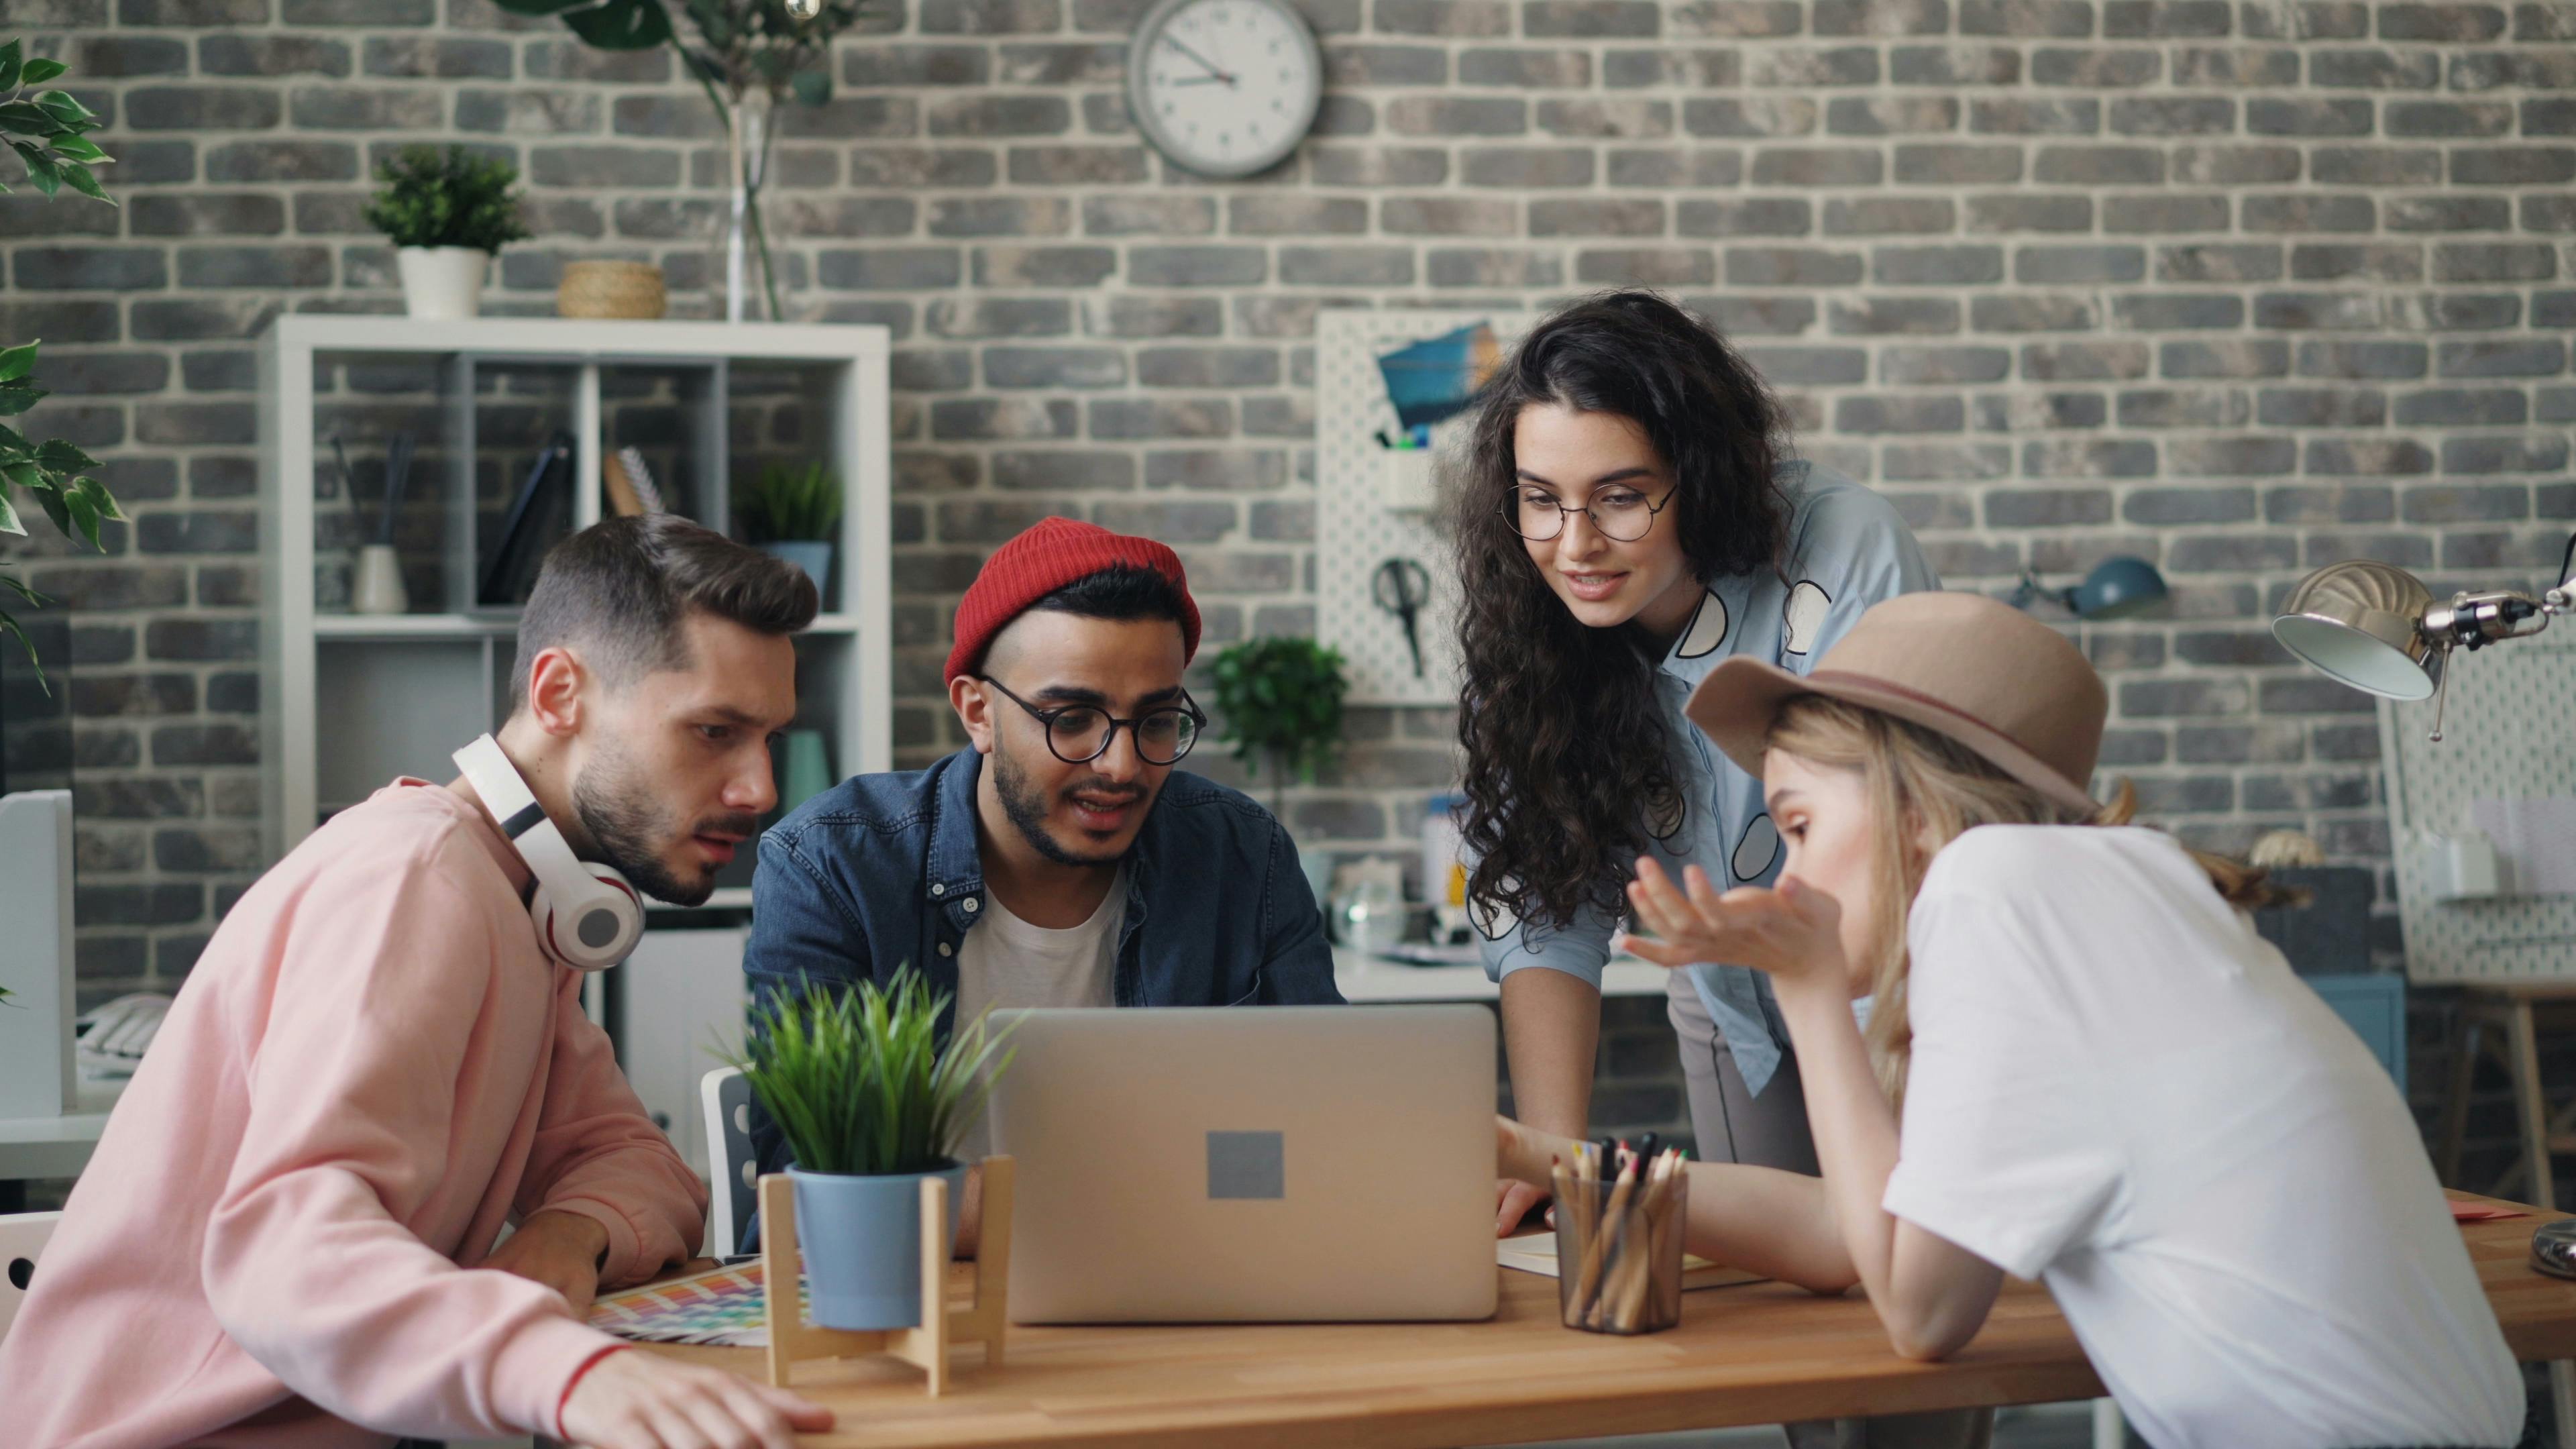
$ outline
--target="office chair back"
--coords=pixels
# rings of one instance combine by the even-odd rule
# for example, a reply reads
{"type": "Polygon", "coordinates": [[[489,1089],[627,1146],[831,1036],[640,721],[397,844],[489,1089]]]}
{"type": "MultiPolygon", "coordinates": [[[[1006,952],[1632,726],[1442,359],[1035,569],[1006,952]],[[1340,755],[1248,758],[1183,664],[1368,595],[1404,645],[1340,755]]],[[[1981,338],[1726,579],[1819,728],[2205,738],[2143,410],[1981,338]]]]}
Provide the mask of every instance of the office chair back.
{"type": "Polygon", "coordinates": [[[59,1211],[0,1216],[0,1338],[5,1338],[21,1302],[27,1296],[38,1258],[61,1218],[59,1211]]]}
{"type": "Polygon", "coordinates": [[[753,1096],[747,1080],[738,1069],[726,1067],[708,1071],[701,1080],[712,1206],[709,1237],[705,1251],[714,1257],[739,1253],[741,1238],[755,1211],[757,1164],[751,1141],[749,1115],[753,1096]]]}

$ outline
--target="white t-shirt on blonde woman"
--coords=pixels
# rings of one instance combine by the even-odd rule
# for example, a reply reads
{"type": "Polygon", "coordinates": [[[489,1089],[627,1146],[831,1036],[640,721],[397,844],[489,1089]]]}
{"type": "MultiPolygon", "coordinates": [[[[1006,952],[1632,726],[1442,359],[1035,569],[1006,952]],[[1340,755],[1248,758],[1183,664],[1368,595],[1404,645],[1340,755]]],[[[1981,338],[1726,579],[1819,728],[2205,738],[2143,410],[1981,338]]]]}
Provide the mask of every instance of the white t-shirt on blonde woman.
{"type": "Polygon", "coordinates": [[[1937,856],[1910,911],[1912,1063],[1886,1209],[2050,1290],[2126,1415],[2159,1448],[2343,1449],[2371,1445],[2512,1446],[2524,1422],[2523,1384],[2426,1157],[2416,1125],[2384,1068],[2168,836],[2141,828],[1994,826],[1967,831],[1937,856]]]}

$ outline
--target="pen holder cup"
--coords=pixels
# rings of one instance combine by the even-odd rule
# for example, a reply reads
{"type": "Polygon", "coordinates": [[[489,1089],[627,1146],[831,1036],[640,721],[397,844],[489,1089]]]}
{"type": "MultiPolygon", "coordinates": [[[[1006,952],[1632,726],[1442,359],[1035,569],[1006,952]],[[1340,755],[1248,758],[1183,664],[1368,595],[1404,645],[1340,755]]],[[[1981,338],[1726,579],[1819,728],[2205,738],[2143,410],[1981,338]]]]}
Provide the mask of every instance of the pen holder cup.
{"type": "Polygon", "coordinates": [[[1561,1316],[1567,1328],[1621,1335],[1645,1334],[1674,1327],[1680,1321],[1688,1175],[1677,1173],[1656,1191],[1621,1193],[1612,1182],[1576,1182],[1575,1191],[1586,1196],[1573,1204],[1560,1197],[1556,1210],[1561,1316]]]}

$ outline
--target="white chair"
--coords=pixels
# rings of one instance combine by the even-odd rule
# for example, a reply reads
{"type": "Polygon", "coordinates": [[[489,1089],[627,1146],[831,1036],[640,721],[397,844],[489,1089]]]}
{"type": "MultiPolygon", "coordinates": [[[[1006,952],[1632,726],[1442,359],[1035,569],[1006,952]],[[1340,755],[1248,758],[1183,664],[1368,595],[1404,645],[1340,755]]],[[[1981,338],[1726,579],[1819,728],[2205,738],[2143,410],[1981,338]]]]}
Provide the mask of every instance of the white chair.
{"type": "Polygon", "coordinates": [[[758,1170],[750,1133],[751,1089],[740,1070],[725,1066],[708,1072],[701,1078],[700,1093],[704,1113],[711,1201],[710,1230],[705,1251],[712,1256],[729,1256],[740,1251],[741,1236],[755,1209],[758,1170]]]}
{"type": "Polygon", "coordinates": [[[26,1296],[38,1258],[61,1218],[60,1211],[0,1216],[0,1339],[5,1337],[21,1302],[26,1296]]]}

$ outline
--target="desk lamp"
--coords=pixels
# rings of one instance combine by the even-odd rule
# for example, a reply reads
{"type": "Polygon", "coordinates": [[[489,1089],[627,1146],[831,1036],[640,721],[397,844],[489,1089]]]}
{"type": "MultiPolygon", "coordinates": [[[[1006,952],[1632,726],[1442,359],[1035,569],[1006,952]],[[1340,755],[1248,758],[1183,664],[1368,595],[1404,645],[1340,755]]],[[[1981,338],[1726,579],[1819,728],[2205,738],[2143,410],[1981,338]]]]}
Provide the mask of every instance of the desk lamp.
{"type": "Polygon", "coordinates": [[[2015,607],[2025,609],[2042,597],[2056,600],[2079,619],[2092,623],[2134,617],[2162,601],[2168,593],[2165,581],[2155,566],[2137,556],[2121,555],[2102,560],[2079,584],[2061,590],[2045,588],[2027,571],[2008,601],[2015,607]]]}
{"type": "MultiPolygon", "coordinates": [[[[2398,700],[2418,700],[2441,694],[2452,649],[2475,650],[2504,639],[2538,633],[2554,615],[2576,611],[2576,580],[2568,572],[2576,560],[2576,537],[2572,537],[2558,574],[2562,582],[2536,599],[2518,589],[2464,591],[2440,602],[2416,576],[2394,565],[2363,559],[2341,561],[2313,572],[2292,591],[2273,627],[2276,640],[2316,671],[2370,694],[2398,700]]],[[[2442,706],[2438,699],[2431,739],[2442,740],[2442,706]]]]}

